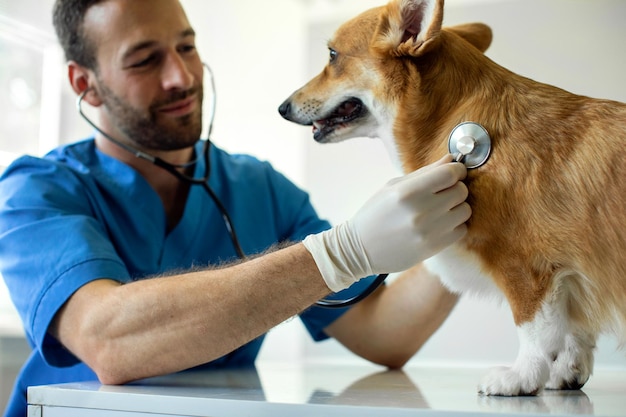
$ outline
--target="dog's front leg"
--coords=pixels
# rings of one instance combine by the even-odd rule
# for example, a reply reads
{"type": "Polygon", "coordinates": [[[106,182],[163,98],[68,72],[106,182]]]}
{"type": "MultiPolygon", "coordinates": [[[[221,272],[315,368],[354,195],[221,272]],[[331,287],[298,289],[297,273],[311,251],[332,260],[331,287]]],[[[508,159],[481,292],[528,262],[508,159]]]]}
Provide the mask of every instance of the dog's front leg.
{"type": "Polygon", "coordinates": [[[543,326],[531,321],[518,327],[518,333],[520,341],[520,347],[516,361],[511,367],[496,367],[491,369],[481,381],[478,388],[479,392],[484,395],[515,396],[536,395],[544,386],[550,377],[550,365],[552,361],[540,339],[540,334],[546,330],[543,326]]]}
{"type": "Polygon", "coordinates": [[[517,325],[520,347],[516,361],[511,367],[499,367],[491,369],[487,375],[481,381],[478,388],[480,393],[486,395],[515,396],[536,395],[542,390],[550,378],[552,365],[565,348],[566,340],[569,330],[569,321],[567,315],[565,299],[554,290],[545,300],[540,309],[531,320],[517,325]]]}

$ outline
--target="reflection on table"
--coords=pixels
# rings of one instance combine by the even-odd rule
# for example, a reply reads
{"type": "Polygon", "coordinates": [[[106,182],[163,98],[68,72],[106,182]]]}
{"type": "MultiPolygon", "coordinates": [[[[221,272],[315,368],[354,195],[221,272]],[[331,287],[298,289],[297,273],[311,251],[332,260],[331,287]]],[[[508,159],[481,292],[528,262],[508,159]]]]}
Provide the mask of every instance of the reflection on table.
{"type": "Polygon", "coordinates": [[[56,415],[69,415],[67,410],[79,407],[83,416],[108,414],[87,414],[85,409],[131,412],[123,415],[142,415],[146,414],[198,416],[267,415],[329,416],[352,415],[364,416],[369,415],[401,416],[408,415],[460,415],[473,413],[542,416],[571,416],[575,415],[626,416],[626,371],[597,370],[582,391],[545,391],[535,397],[488,397],[477,395],[476,386],[486,369],[460,368],[410,367],[404,370],[387,370],[371,365],[354,366],[306,365],[263,363],[254,368],[228,370],[191,372],[144,380],[122,386],[105,386],[95,382],[57,385],[31,388],[28,401],[34,408],[49,406],[58,411],[66,410],[56,415]]]}

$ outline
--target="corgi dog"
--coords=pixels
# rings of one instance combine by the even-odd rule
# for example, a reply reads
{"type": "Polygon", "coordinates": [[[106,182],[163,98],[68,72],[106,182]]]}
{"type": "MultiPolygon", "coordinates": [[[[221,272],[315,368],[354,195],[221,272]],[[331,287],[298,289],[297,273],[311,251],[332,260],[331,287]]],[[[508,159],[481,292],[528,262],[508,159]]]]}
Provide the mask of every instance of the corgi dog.
{"type": "Polygon", "coordinates": [[[342,25],[329,43],[330,58],[323,71],[294,93],[278,108],[281,115],[291,122],[312,126],[314,139],[321,143],[339,142],[354,137],[379,137],[405,172],[413,171],[448,154],[448,137],[453,128],[466,120],[481,124],[491,137],[491,154],[486,164],[467,172],[468,201],[473,210],[466,237],[424,262],[452,291],[505,298],[511,309],[520,340],[519,353],[512,366],[490,369],[477,385],[480,394],[507,396],[537,395],[543,389],[580,390],[592,374],[596,341],[601,332],[614,333],[622,345],[626,331],[626,166],[620,155],[626,147],[626,105],[618,102],[584,97],[517,75],[497,64],[483,54],[493,40],[490,28],[480,22],[442,28],[444,0],[392,0],[386,5],[368,10],[342,25]]]}

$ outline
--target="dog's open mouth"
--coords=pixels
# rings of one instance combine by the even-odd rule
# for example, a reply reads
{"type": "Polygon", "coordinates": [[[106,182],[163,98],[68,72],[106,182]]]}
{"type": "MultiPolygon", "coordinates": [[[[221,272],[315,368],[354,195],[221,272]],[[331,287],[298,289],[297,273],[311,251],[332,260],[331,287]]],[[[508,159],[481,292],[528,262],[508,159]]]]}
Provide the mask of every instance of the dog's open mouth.
{"type": "Polygon", "coordinates": [[[319,142],[324,142],[326,138],[338,128],[344,127],[351,122],[365,115],[368,111],[360,99],[356,98],[350,98],[345,100],[330,113],[327,118],[319,120],[313,122],[313,138],[319,142]]]}

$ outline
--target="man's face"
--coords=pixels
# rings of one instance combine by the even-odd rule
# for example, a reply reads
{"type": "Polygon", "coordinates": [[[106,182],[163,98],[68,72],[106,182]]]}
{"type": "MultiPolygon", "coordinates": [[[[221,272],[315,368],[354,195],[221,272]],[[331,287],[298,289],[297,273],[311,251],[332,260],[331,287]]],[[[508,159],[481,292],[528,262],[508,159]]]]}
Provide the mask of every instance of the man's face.
{"type": "Polygon", "coordinates": [[[174,92],[166,99],[152,103],[146,111],[135,109],[128,101],[117,95],[102,82],[99,82],[100,96],[112,121],[116,124],[118,129],[129,139],[143,149],[161,150],[165,151],[181,149],[193,145],[200,138],[202,127],[202,121],[201,106],[203,94],[202,87],[184,91],[174,92]],[[181,102],[188,103],[193,101],[198,102],[197,111],[185,112],[180,116],[171,118],[160,116],[160,109],[164,106],[179,106],[181,102]]]}
{"type": "Polygon", "coordinates": [[[195,47],[195,36],[178,0],[108,0],[90,9],[85,18],[87,34],[96,46],[98,67],[94,86],[103,104],[100,119],[103,128],[123,141],[147,150],[170,150],[181,149],[192,145],[199,139],[202,129],[203,67],[195,47]]]}

